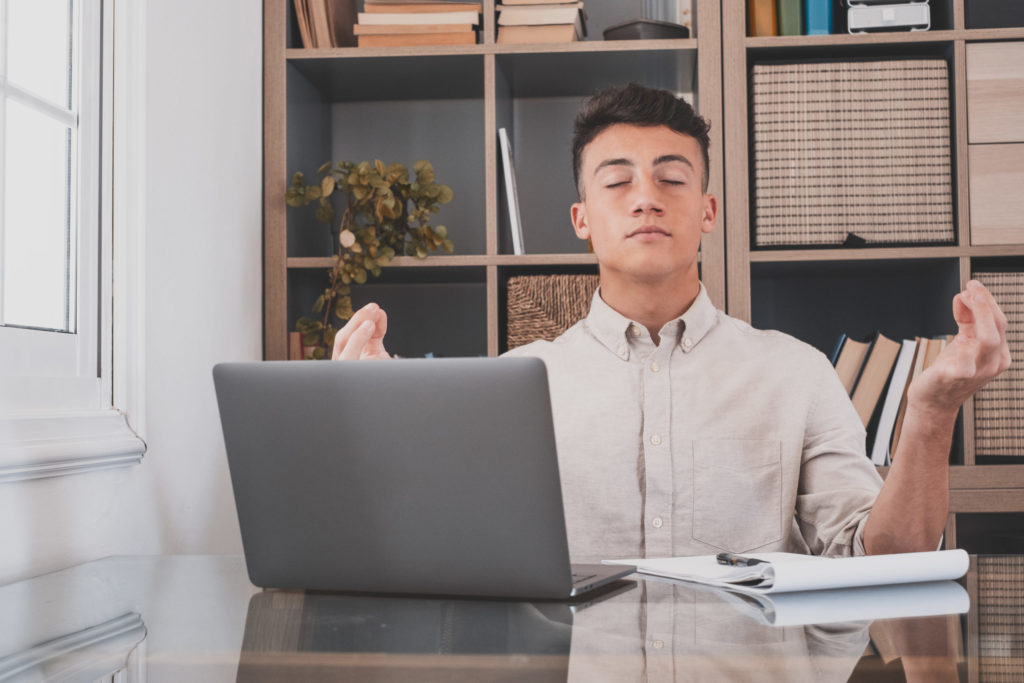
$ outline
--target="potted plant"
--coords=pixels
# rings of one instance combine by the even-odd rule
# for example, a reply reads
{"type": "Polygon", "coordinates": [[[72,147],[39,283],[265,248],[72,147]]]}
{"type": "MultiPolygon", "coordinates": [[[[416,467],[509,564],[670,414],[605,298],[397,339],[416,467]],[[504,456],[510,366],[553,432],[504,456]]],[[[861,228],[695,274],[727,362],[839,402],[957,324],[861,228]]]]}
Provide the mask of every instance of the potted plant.
{"type": "Polygon", "coordinates": [[[369,275],[379,276],[382,268],[398,254],[426,258],[429,252],[442,250],[450,254],[454,248],[444,225],[430,226],[431,215],[454,197],[450,187],[436,182],[432,165],[426,161],[418,161],[413,167],[413,178],[404,164],[375,162],[329,162],[318,168],[319,182],[307,185],[303,173],[295,173],[286,194],[287,205],[300,208],[316,202],[316,219],[332,226],[334,258],[328,285],[312,307],[316,318],[302,317],[295,323],[304,347],[312,347],[311,356],[317,360],[329,357],[337,329],[352,316],[351,285],[365,283],[369,275]],[[344,209],[338,222],[333,196],[344,192],[344,209]]]}

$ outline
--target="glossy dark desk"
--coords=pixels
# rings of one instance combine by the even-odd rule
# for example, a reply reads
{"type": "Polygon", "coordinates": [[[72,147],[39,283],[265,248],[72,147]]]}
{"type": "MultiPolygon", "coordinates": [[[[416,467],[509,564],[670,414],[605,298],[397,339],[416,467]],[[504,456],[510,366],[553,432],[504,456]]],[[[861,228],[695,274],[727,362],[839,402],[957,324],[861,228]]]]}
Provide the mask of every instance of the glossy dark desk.
{"type": "MultiPolygon", "coordinates": [[[[395,598],[257,590],[249,583],[240,557],[112,557],[0,588],[0,681],[375,681],[755,681],[1024,680],[1024,557],[972,558],[971,571],[962,583],[971,607],[962,615],[777,626],[766,622],[784,617],[707,590],[650,580],[632,582],[588,605],[495,601],[395,598]]],[[[864,594],[865,609],[891,609],[894,599],[864,594]]]]}

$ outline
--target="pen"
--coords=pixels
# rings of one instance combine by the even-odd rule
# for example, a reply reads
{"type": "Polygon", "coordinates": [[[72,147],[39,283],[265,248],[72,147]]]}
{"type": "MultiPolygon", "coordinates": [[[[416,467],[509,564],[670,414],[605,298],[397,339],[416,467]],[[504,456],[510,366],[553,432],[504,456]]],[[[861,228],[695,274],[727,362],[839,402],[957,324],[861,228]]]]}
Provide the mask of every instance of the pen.
{"type": "Polygon", "coordinates": [[[758,564],[766,563],[766,561],[751,557],[744,556],[726,552],[717,554],[716,558],[718,563],[723,565],[740,566],[750,566],[758,564]]]}

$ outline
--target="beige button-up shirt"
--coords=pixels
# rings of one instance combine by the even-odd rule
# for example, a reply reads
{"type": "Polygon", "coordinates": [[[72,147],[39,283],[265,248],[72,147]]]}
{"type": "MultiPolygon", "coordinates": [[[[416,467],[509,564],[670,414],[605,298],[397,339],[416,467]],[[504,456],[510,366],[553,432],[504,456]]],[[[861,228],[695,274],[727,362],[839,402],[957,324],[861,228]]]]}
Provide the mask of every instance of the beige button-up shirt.
{"type": "Polygon", "coordinates": [[[661,328],[656,346],[645,327],[618,314],[595,293],[589,315],[552,342],[538,341],[510,351],[508,355],[540,357],[548,371],[571,558],[577,562],[616,558],[694,555],[720,552],[781,551],[833,555],[864,554],[863,526],[882,482],[865,453],[865,431],[828,359],[817,350],[781,332],[756,330],[714,308],[702,284],[700,294],[685,314],[661,328]]]}

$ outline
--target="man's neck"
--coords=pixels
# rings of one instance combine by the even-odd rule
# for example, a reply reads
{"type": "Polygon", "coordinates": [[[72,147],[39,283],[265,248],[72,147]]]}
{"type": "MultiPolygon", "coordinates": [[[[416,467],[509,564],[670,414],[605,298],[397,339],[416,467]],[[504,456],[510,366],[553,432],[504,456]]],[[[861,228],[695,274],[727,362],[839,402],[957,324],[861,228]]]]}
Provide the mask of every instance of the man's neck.
{"type": "Polygon", "coordinates": [[[601,272],[600,284],[602,300],[615,311],[647,328],[656,346],[660,340],[660,331],[666,323],[683,315],[694,302],[700,291],[700,283],[696,277],[674,278],[670,280],[638,282],[601,272]]]}

